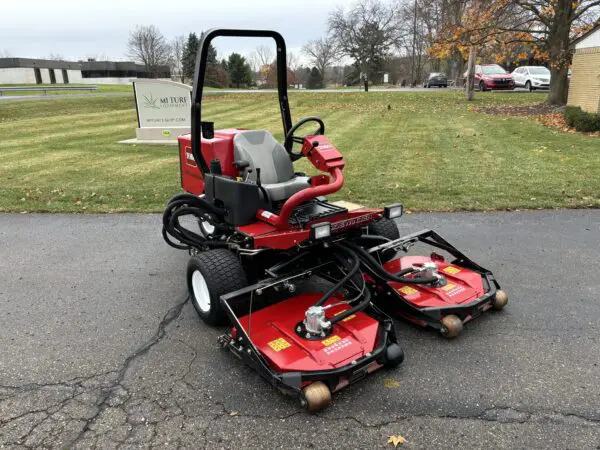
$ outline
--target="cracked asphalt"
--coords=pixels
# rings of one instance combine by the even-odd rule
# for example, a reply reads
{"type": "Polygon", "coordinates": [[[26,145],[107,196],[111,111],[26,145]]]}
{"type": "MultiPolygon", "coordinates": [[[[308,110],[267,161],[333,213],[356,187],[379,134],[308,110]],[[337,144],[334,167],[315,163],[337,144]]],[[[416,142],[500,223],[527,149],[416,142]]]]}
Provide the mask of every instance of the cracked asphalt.
{"type": "Polygon", "coordinates": [[[599,279],[600,210],[405,215],[399,225],[403,233],[431,227],[494,273],[511,298],[504,312],[487,314],[466,326],[462,337],[452,341],[399,322],[397,328],[407,359],[398,369],[380,372],[334,395],[331,407],[316,416],[305,413],[293,400],[282,396],[234,357],[220,349],[215,339],[222,331],[201,324],[187,298],[183,274],[188,255],[163,244],[158,215],[64,215],[0,214],[0,448],[390,448],[389,435],[404,435],[407,448],[600,448],[600,324],[599,279]]]}

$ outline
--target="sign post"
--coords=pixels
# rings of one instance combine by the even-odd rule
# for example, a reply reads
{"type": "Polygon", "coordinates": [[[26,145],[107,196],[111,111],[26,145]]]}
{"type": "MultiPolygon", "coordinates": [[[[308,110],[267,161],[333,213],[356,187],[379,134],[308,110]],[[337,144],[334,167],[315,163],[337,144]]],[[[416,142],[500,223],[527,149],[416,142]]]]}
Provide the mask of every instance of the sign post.
{"type": "Polygon", "coordinates": [[[191,126],[190,119],[191,93],[191,86],[170,81],[161,80],[141,79],[133,82],[134,94],[137,114],[138,126],[136,130],[136,138],[120,142],[122,143],[135,144],[139,143],[154,144],[177,144],[177,139],[179,135],[190,133],[191,126]]]}

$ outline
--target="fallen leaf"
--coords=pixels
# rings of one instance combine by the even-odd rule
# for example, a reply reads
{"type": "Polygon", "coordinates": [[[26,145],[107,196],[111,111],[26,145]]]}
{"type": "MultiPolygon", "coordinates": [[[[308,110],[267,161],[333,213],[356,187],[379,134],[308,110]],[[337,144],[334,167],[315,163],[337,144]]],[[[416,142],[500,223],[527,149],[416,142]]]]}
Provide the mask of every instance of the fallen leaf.
{"type": "Polygon", "coordinates": [[[231,416],[235,416],[239,415],[239,412],[235,411],[231,411],[229,415],[231,416]]]}
{"type": "Polygon", "coordinates": [[[395,448],[396,447],[399,445],[403,445],[406,441],[406,440],[403,436],[399,435],[391,435],[393,436],[389,436],[388,441],[389,444],[393,444],[395,448]]]}
{"type": "Polygon", "coordinates": [[[398,380],[390,379],[384,379],[384,387],[387,388],[392,389],[399,388],[400,386],[400,382],[396,381],[398,380]]]}

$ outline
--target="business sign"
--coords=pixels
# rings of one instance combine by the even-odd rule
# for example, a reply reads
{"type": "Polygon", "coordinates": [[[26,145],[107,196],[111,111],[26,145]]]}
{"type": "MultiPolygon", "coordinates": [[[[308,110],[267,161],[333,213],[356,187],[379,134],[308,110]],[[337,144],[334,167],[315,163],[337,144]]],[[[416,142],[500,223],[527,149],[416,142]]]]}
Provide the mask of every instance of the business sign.
{"type": "Polygon", "coordinates": [[[178,136],[190,132],[191,124],[190,114],[191,98],[191,86],[166,80],[138,79],[133,83],[138,121],[138,128],[136,132],[137,140],[141,141],[148,140],[156,141],[165,140],[176,140],[178,136]]]}

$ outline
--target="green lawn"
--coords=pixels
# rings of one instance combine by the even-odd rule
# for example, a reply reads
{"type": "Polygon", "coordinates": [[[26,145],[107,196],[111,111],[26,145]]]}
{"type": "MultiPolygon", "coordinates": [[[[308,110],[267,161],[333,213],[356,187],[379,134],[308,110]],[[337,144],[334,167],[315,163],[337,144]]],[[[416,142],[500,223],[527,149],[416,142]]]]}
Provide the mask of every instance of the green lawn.
{"type": "MultiPolygon", "coordinates": [[[[344,155],[346,163],[346,185],[336,197],[371,205],[380,205],[400,201],[410,210],[482,210],[517,208],[600,207],[600,139],[546,128],[532,118],[495,116],[472,112],[461,92],[441,91],[434,93],[290,93],[290,101],[294,121],[309,114],[323,117],[329,138],[344,155]]],[[[80,212],[139,211],[162,211],[166,201],[180,190],[177,151],[175,147],[119,145],[117,141],[134,137],[135,113],[132,95],[0,103],[0,211],[75,211],[80,212]]],[[[205,101],[205,117],[215,121],[218,127],[266,128],[283,138],[275,94],[251,94],[209,95],[205,101]]],[[[477,94],[473,106],[543,102],[546,94],[516,94],[477,94]]],[[[306,161],[299,161],[299,171],[308,169],[306,161]]]]}

